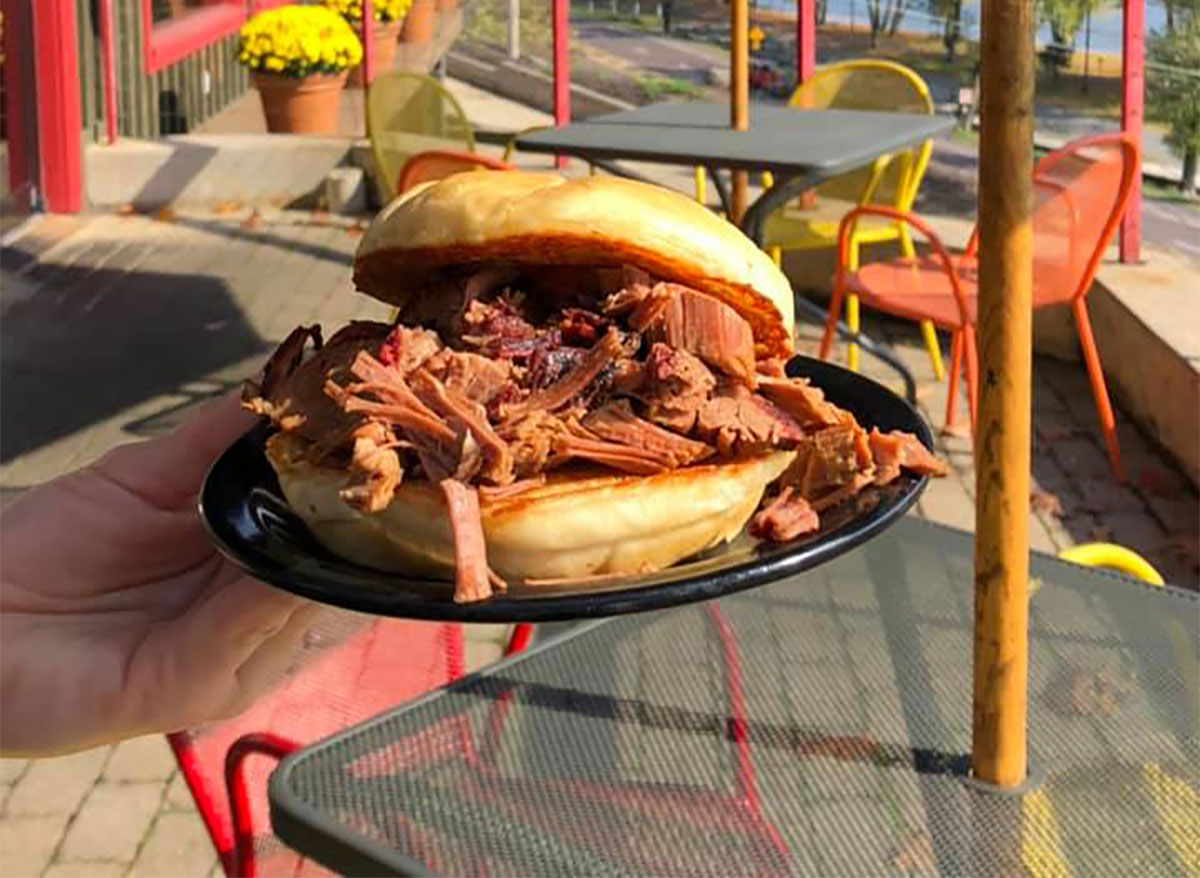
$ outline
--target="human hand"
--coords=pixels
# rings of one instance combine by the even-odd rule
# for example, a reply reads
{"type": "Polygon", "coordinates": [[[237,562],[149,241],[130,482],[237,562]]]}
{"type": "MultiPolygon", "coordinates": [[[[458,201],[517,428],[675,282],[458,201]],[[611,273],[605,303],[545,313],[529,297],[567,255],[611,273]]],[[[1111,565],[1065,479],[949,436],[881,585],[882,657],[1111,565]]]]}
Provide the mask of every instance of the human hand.
{"type": "Polygon", "coordinates": [[[197,494],[210,463],[253,422],[232,395],[210,405],[173,433],[153,440],[119,447],[91,466],[30,490],[0,513],[0,751],[5,755],[46,755],[94,746],[141,734],[174,731],[238,713],[289,664],[315,615],[315,605],[247,577],[215,551],[196,510],[197,494]]]}

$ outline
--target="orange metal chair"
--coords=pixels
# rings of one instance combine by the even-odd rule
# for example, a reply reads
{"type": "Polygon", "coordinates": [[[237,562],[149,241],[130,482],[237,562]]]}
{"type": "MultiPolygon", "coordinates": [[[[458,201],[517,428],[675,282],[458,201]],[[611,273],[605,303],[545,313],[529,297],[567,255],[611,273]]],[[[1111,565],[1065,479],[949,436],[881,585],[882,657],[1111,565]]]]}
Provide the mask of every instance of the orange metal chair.
{"type": "MultiPolygon", "coordinates": [[[[1114,417],[1084,300],[1124,211],[1140,166],[1137,139],[1121,132],[1076,140],[1042,159],[1034,170],[1034,308],[1063,304],[1071,305],[1114,474],[1124,480],[1114,417]]],[[[837,271],[820,356],[829,355],[838,314],[847,295],[856,295],[867,307],[913,320],[925,320],[952,332],[951,371],[945,424],[952,426],[955,417],[957,382],[965,360],[971,423],[974,429],[978,386],[975,332],[977,305],[977,229],[972,235],[964,254],[952,256],[926,224],[911,214],[883,206],[862,206],[845,215],[839,230],[837,271]],[[902,222],[923,235],[931,248],[928,255],[868,265],[856,271],[851,268],[849,243],[856,221],[865,214],[902,222]]]]}
{"type": "Polygon", "coordinates": [[[399,194],[418,184],[440,179],[459,172],[482,169],[501,170],[514,170],[513,166],[505,162],[473,153],[437,150],[422,152],[408,159],[399,173],[396,192],[399,194]]]}
{"type": "Polygon", "coordinates": [[[463,646],[460,626],[391,619],[364,620],[345,613],[316,628],[306,642],[305,652],[285,678],[241,715],[200,728],[167,736],[227,876],[330,874],[282,845],[270,832],[266,786],[274,762],[296,749],[450,682],[463,674],[463,646]]]}

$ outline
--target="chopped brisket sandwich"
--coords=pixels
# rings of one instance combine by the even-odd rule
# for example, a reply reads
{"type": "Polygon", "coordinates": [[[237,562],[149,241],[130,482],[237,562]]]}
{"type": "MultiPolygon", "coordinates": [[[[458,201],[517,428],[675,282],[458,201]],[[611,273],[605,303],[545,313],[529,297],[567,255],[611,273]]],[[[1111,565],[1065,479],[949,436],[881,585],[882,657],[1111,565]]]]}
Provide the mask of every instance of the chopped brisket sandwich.
{"type": "Polygon", "coordinates": [[[869,433],[804,380],[786,378],[781,365],[792,354],[793,293],[781,271],[737,229],[679,193],[611,177],[569,181],[555,175],[486,171],[459,174],[412,190],[385,209],[365,234],[355,259],[357,288],[400,309],[396,323],[352,322],[323,341],[319,327],[300,327],[289,336],[246,390],[246,406],[275,423],[266,451],[288,503],[328,550],[368,567],[453,578],[455,601],[481,601],[513,579],[532,585],[655,571],[732,538],[746,528],[764,540],[787,540],[818,530],[824,510],[848,500],[867,485],[888,483],[904,470],[938,474],[944,467],[912,435],[869,433]]]}

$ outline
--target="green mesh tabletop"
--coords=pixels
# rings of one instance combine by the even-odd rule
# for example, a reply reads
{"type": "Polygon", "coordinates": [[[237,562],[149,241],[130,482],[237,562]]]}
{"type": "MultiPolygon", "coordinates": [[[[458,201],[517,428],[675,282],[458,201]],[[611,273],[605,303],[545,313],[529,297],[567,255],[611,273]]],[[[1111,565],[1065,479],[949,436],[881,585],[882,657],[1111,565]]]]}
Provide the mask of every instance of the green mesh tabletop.
{"type": "Polygon", "coordinates": [[[579,626],[423,699],[290,756],[271,779],[271,809],[277,835],[294,848],[345,874],[546,875],[1083,875],[1182,875],[1200,870],[1198,667],[1200,611],[1196,595],[1037,558],[1031,616],[1030,782],[1020,794],[997,794],[968,780],[971,721],[972,541],[966,534],[907,518],[862,549],[802,576],[708,604],[579,626]]]}

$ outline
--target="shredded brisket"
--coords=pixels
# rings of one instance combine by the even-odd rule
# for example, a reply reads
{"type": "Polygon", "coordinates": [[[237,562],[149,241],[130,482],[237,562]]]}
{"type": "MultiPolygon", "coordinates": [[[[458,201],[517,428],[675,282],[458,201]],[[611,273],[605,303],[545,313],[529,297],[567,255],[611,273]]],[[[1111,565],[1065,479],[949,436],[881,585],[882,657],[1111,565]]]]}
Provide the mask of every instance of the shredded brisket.
{"type": "Polygon", "coordinates": [[[938,476],[946,467],[910,434],[867,432],[806,380],[786,378],[782,360],[756,360],[751,327],[734,309],[711,296],[676,283],[658,282],[637,268],[478,266],[433,277],[404,307],[398,324],[352,322],[323,344],[318,327],[300,327],[289,335],[269,359],[259,380],[245,386],[245,406],[306,441],[306,457],[315,464],[343,468],[348,478],[340,495],[347,504],[367,514],[388,508],[404,478],[438,483],[446,504],[455,544],[456,601],[482,600],[504,584],[488,567],[479,505],[508,500],[545,484],[548,470],[576,462],[641,476],[683,468],[704,460],[741,457],[778,449],[797,452],[775,495],[750,521],[750,534],[765,540],[788,540],[819,530],[821,511],[853,499],[867,484],[886,485],[904,471],[938,476]]]}
{"type": "Polygon", "coordinates": [[[778,542],[787,541],[808,533],[815,532],[819,527],[819,516],[807,500],[796,494],[792,487],[785,487],[770,503],[762,508],[751,520],[749,527],[750,534],[756,538],[778,542]]]}

